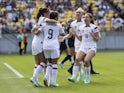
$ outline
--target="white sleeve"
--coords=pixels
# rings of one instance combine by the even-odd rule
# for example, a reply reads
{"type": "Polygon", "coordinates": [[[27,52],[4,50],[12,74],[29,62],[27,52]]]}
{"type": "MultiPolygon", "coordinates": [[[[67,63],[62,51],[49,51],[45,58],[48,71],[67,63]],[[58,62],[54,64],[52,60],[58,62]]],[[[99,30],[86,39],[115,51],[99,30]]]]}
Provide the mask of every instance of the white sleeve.
{"type": "Polygon", "coordinates": [[[97,26],[95,26],[93,30],[94,33],[99,32],[99,30],[97,26]]]}
{"type": "Polygon", "coordinates": [[[42,26],[43,23],[45,23],[46,19],[45,17],[40,17],[37,24],[40,26],[42,26]]]}

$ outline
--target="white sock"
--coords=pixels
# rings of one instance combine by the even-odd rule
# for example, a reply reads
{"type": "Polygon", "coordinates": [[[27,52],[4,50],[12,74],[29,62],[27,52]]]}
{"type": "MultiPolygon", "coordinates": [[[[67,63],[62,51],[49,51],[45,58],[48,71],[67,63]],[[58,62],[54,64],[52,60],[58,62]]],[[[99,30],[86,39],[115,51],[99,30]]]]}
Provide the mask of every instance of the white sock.
{"type": "Polygon", "coordinates": [[[35,64],[33,72],[34,73],[38,65],[36,64],[35,64]]]}
{"type": "Polygon", "coordinates": [[[52,75],[51,82],[52,84],[56,84],[56,80],[58,72],[58,65],[57,64],[53,64],[52,67],[52,75]]]}
{"type": "Polygon", "coordinates": [[[48,63],[46,68],[46,72],[44,77],[46,78],[50,77],[51,79],[52,69],[52,64],[50,63],[48,63]]]}
{"type": "Polygon", "coordinates": [[[80,74],[83,74],[82,66],[83,62],[81,62],[83,61],[79,62],[79,70],[80,74]]]}
{"type": "Polygon", "coordinates": [[[47,63],[46,65],[45,63],[44,70],[44,76],[46,73],[47,63]]]}
{"type": "Polygon", "coordinates": [[[90,79],[90,71],[91,67],[90,66],[88,67],[84,67],[84,77],[90,79]]]}
{"type": "Polygon", "coordinates": [[[72,78],[76,79],[76,76],[79,69],[79,66],[73,66],[73,71],[72,78]]]}
{"type": "Polygon", "coordinates": [[[38,79],[39,74],[41,73],[44,68],[45,64],[46,63],[41,62],[40,65],[38,65],[33,75],[33,78],[38,79]]]}

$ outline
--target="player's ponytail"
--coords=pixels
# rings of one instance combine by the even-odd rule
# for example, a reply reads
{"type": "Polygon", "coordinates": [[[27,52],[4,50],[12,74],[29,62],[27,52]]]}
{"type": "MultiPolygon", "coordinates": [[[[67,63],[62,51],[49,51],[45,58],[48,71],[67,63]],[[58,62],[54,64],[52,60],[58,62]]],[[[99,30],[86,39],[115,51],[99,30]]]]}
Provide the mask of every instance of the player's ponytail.
{"type": "Polygon", "coordinates": [[[45,13],[49,12],[49,9],[47,8],[40,8],[37,15],[36,19],[37,23],[38,21],[40,17],[40,16],[44,16],[44,12],[45,13]]]}
{"type": "Polygon", "coordinates": [[[37,23],[41,15],[42,9],[43,8],[40,8],[37,14],[36,21],[37,23]]]}

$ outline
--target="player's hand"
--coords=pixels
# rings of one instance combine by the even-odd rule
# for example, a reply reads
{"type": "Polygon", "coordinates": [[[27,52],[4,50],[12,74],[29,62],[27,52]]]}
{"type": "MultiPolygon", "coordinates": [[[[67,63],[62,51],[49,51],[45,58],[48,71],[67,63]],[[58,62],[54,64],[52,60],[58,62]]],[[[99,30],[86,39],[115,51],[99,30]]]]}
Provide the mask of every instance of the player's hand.
{"type": "Polygon", "coordinates": [[[90,33],[90,34],[94,39],[95,36],[95,32],[94,34],[93,29],[90,33]]]}
{"type": "Polygon", "coordinates": [[[59,41],[59,42],[63,42],[65,40],[64,36],[60,36],[58,37],[59,41]]]}
{"type": "Polygon", "coordinates": [[[70,35],[71,33],[74,37],[76,34],[76,33],[74,29],[75,28],[71,28],[70,31],[70,35]]]}

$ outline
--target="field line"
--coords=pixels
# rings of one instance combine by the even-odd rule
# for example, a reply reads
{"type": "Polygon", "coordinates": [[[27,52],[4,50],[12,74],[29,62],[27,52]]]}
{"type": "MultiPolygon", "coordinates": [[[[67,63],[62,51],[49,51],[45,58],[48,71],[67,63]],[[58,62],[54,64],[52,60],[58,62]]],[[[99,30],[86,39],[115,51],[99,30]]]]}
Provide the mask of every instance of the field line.
{"type": "Polygon", "coordinates": [[[9,64],[5,63],[3,63],[3,64],[16,74],[19,78],[23,78],[25,77],[21,74],[11,66],[9,64]]]}

